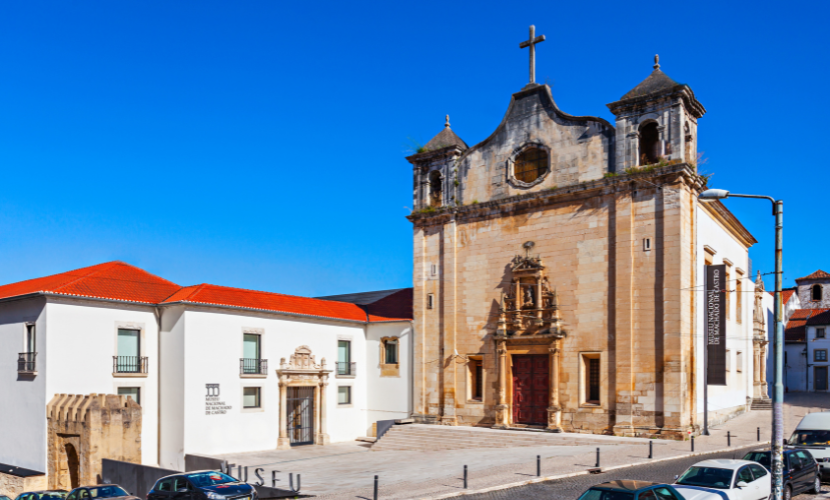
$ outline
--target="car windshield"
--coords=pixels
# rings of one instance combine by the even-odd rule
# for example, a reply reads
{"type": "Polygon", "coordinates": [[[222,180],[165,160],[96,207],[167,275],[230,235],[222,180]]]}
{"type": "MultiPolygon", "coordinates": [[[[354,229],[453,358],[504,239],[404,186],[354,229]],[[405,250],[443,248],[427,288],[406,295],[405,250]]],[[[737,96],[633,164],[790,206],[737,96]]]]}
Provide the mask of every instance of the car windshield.
{"type": "Polygon", "coordinates": [[[682,485],[699,486],[722,489],[729,489],[731,482],[733,471],[729,469],[725,469],[709,467],[702,467],[694,466],[690,468],[678,479],[677,484],[682,485]]]}
{"type": "Polygon", "coordinates": [[[41,493],[36,493],[34,496],[40,500],[63,500],[67,496],[68,492],[58,491],[49,491],[41,493]]]}
{"type": "Polygon", "coordinates": [[[94,487],[88,488],[90,493],[90,498],[108,498],[126,496],[130,496],[127,492],[121,488],[117,486],[103,486],[101,487],[94,487]]]}
{"type": "Polygon", "coordinates": [[[770,465],[770,452],[749,452],[743,459],[748,461],[752,461],[756,462],[769,469],[770,465]]]}
{"type": "Polygon", "coordinates": [[[614,490],[609,490],[597,488],[591,488],[584,493],[579,498],[579,500],[633,500],[634,497],[633,493],[614,490]]]}
{"type": "Polygon", "coordinates": [[[789,441],[789,445],[830,445],[830,431],[826,430],[797,430],[792,435],[789,441]]]}
{"type": "Polygon", "coordinates": [[[197,487],[203,487],[210,486],[232,482],[236,482],[236,479],[222,473],[213,471],[211,472],[207,472],[188,474],[184,476],[189,479],[192,484],[197,487]]]}

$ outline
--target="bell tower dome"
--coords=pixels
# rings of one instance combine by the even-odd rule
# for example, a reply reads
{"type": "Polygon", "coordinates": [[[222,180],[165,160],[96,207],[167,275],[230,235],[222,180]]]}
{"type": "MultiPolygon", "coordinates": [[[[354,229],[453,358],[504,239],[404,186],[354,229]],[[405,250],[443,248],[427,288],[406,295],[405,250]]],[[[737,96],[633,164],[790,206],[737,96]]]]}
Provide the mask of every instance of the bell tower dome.
{"type": "Polygon", "coordinates": [[[659,56],[655,54],[653,70],[649,76],[617,101],[607,105],[616,118],[616,171],[621,172],[628,168],[643,166],[656,163],[662,160],[676,160],[687,163],[694,163],[697,158],[697,120],[707,112],[700,102],[696,99],[692,90],[688,85],[677,83],[660,69],[659,56]]]}

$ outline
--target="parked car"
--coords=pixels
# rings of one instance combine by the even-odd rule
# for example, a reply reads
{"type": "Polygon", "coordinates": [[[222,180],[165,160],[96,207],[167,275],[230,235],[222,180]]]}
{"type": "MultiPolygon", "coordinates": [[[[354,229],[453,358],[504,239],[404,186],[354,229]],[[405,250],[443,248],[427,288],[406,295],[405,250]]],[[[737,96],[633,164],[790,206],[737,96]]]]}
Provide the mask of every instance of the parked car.
{"type": "Polygon", "coordinates": [[[688,469],[678,478],[673,486],[686,500],[701,500],[715,494],[729,500],[767,500],[771,493],[771,474],[758,463],[745,460],[719,459],[712,459],[699,462],[688,469]]]}
{"type": "Polygon", "coordinates": [[[168,476],[159,479],[147,495],[147,500],[224,500],[228,499],[239,500],[257,500],[257,494],[253,486],[220,472],[214,471],[197,471],[187,473],[168,476]]]}
{"type": "Polygon", "coordinates": [[[66,496],[66,500],[86,500],[110,498],[114,499],[135,500],[140,500],[137,496],[131,495],[118,485],[98,485],[94,486],[86,486],[77,488],[73,490],[66,496]]]}
{"type": "Polygon", "coordinates": [[[683,500],[683,497],[671,486],[666,484],[635,480],[616,480],[592,486],[579,497],[579,500],[683,500]]]}
{"type": "Polygon", "coordinates": [[[18,495],[14,500],[64,500],[68,492],[64,490],[43,490],[41,491],[25,492],[18,495]]]}
{"type": "Polygon", "coordinates": [[[830,480],[830,412],[821,412],[811,413],[804,416],[789,440],[788,444],[803,449],[808,449],[820,467],[820,478],[825,481],[830,480]]]}
{"type": "MultiPolygon", "coordinates": [[[[818,465],[808,450],[796,449],[785,449],[783,455],[783,475],[784,487],[783,496],[784,500],[789,500],[793,496],[806,491],[815,494],[819,494],[821,490],[821,483],[818,465]]],[[[744,460],[755,461],[771,472],[771,451],[752,451],[743,456],[744,460]]]]}
{"type": "Polygon", "coordinates": [[[12,500],[9,497],[4,495],[0,495],[0,500],[12,500]]]}

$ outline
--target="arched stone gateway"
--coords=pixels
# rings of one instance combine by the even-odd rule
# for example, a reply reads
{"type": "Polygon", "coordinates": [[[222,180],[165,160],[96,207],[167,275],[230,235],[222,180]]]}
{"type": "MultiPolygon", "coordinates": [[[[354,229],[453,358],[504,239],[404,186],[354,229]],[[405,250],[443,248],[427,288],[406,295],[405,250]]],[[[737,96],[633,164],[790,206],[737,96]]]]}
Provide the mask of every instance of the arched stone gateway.
{"type": "Polygon", "coordinates": [[[105,458],[135,463],[141,463],[141,441],[142,419],[141,407],[129,397],[103,394],[79,395],[58,394],[47,405],[48,442],[47,457],[47,476],[48,488],[70,490],[82,484],[98,484],[101,480],[101,462],[105,458]]]}
{"type": "Polygon", "coordinates": [[[289,449],[292,445],[309,444],[324,445],[330,443],[327,431],[325,394],[328,383],[328,374],[333,370],[327,370],[325,357],[318,364],[310,348],[304,345],[297,348],[287,364],[285,358],[281,358],[280,367],[277,371],[280,389],[280,430],[277,449],[289,449]]]}

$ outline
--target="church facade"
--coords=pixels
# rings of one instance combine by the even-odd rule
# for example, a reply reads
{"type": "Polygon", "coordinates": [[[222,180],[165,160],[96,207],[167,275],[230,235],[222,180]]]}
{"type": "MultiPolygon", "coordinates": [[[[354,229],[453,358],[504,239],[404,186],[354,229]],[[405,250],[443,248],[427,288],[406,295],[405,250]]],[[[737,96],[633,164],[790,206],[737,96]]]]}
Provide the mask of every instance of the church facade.
{"type": "Polygon", "coordinates": [[[697,170],[697,125],[705,110],[688,85],[678,84],[661,71],[656,56],[654,70],[644,81],[609,106],[616,124],[597,117],[569,115],[558,108],[548,86],[534,83],[532,58],[530,83],[513,96],[502,122],[490,136],[470,148],[448,125],[418,153],[407,158],[413,168],[414,315],[417,334],[414,353],[414,416],[419,422],[504,428],[539,427],[554,431],[681,437],[700,431],[703,415],[703,270],[706,263],[727,265],[727,385],[709,387],[709,421],[710,425],[747,410],[757,392],[754,370],[752,283],[748,250],[756,241],[722,203],[700,204],[697,199],[707,180],[697,170]]]}

